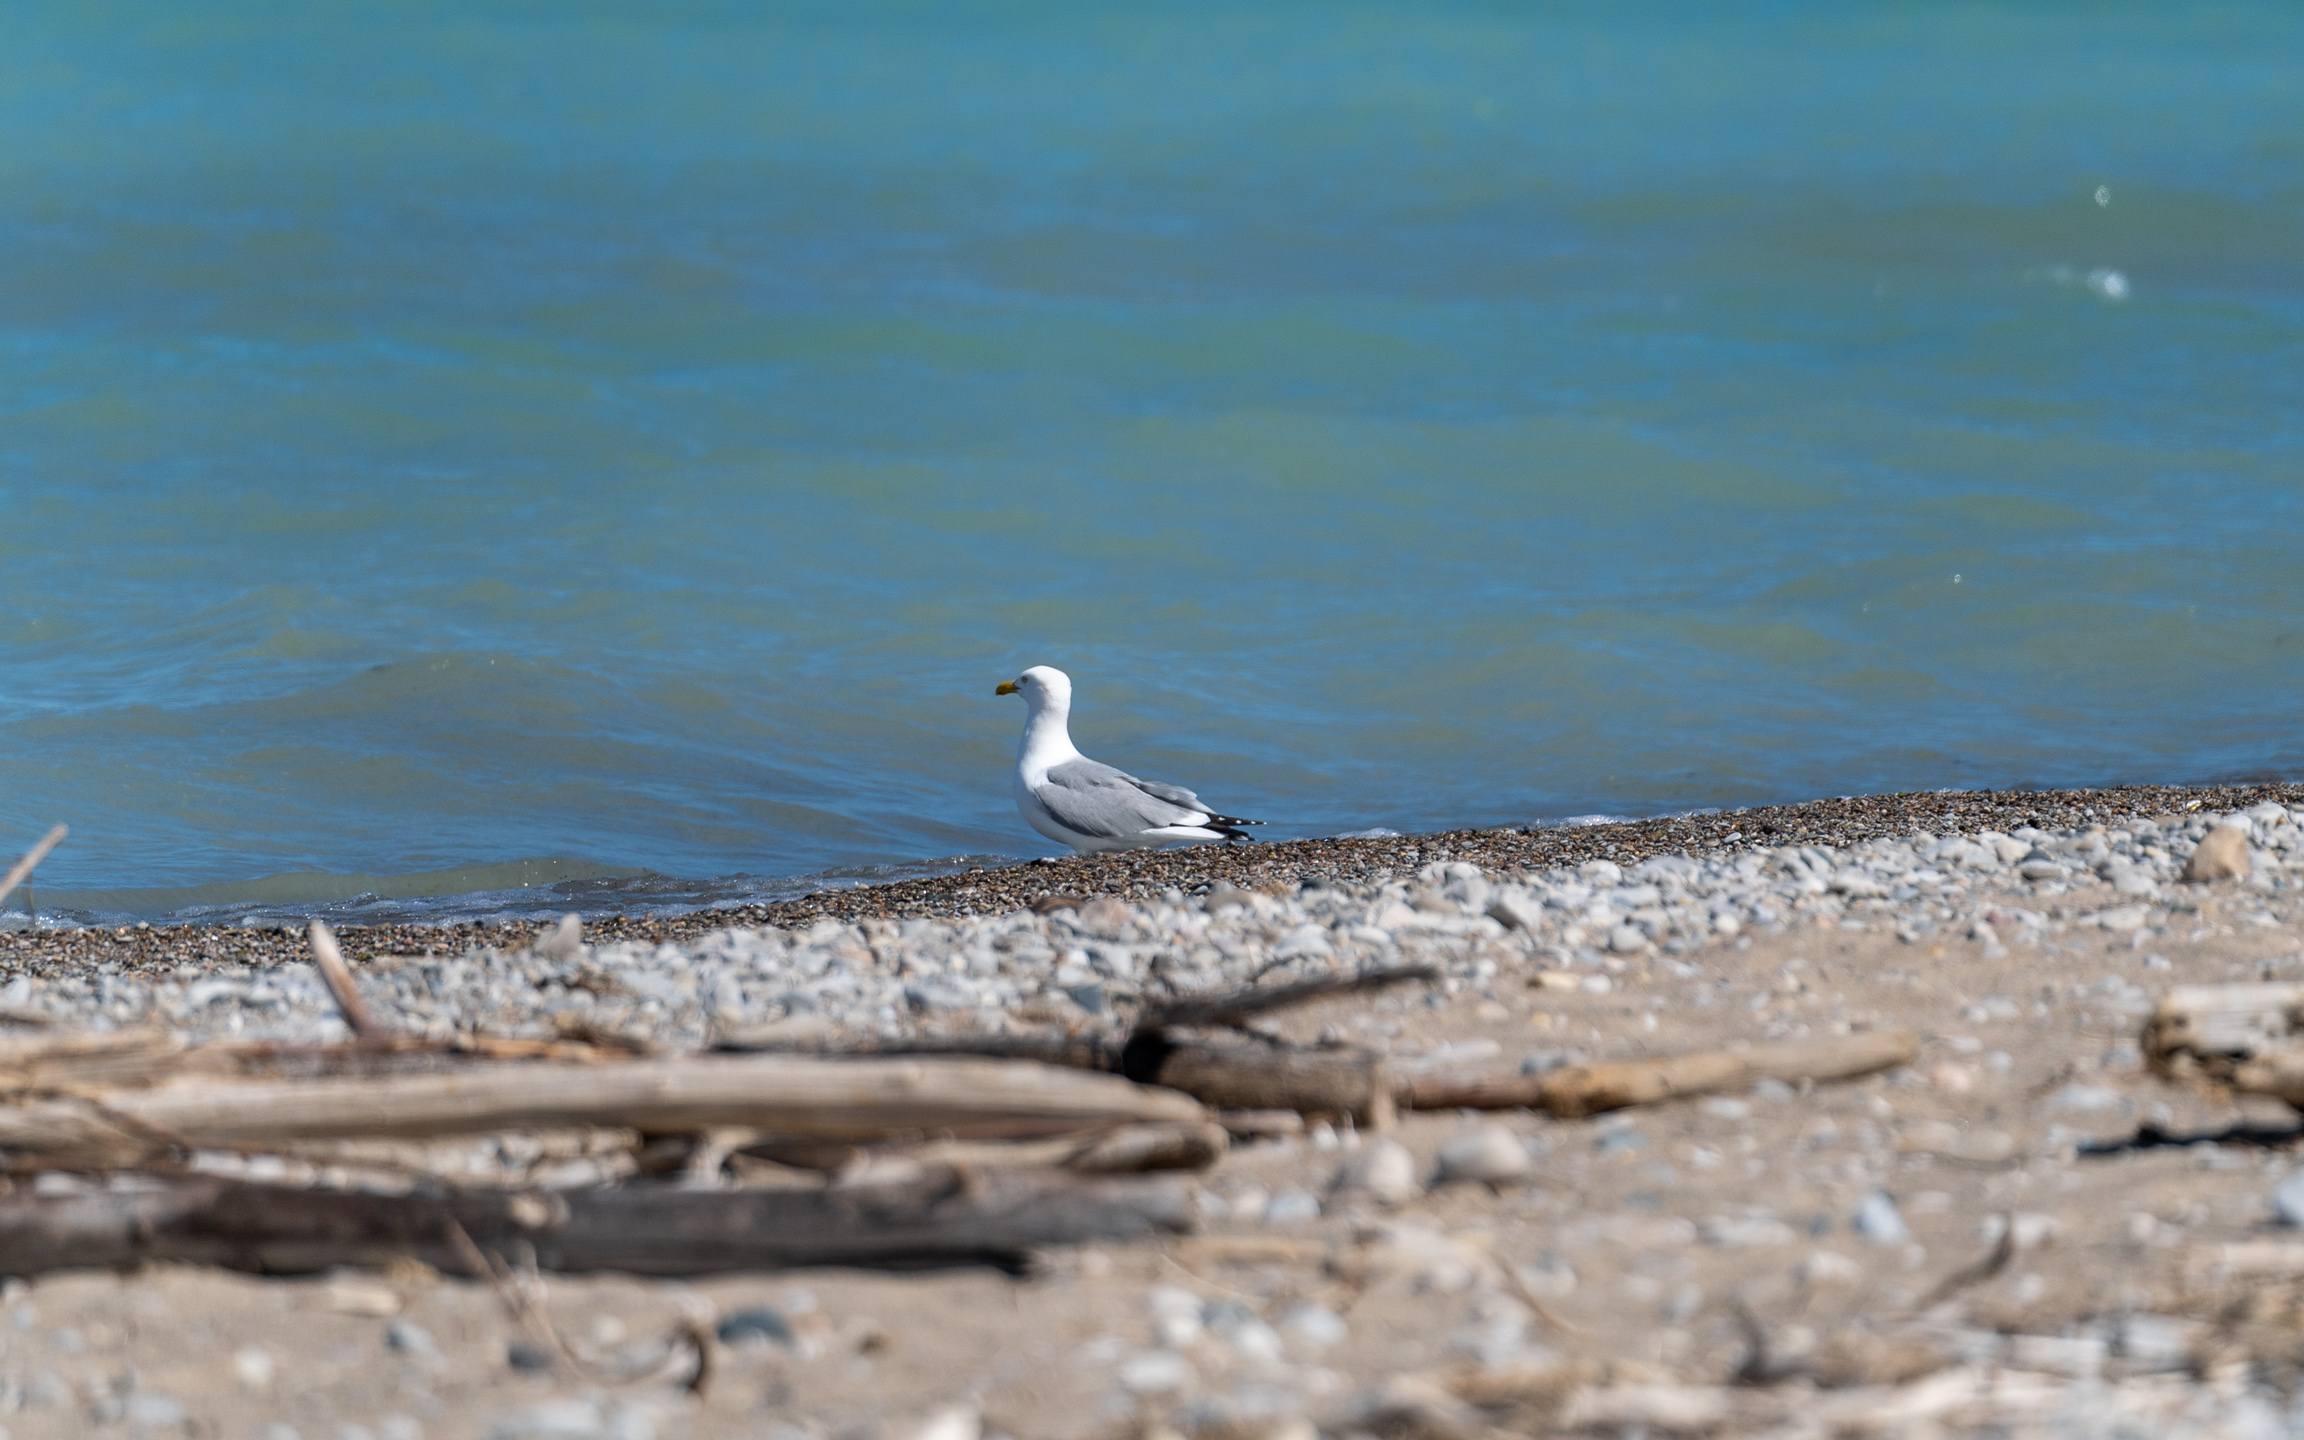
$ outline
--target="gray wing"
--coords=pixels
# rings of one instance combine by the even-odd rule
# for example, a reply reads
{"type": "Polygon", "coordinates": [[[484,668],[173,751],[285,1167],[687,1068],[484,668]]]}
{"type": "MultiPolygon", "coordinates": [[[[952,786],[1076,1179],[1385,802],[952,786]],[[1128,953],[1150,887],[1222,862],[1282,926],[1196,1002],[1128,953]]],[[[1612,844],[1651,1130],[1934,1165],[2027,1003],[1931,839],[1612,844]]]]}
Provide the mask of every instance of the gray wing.
{"type": "Polygon", "coordinates": [[[1183,787],[1126,776],[1128,780],[1142,790],[1160,799],[1201,812],[1213,813],[1207,805],[1193,792],[1183,787]]]}
{"type": "Polygon", "coordinates": [[[1082,757],[1050,768],[1045,782],[1034,794],[1060,824],[1080,834],[1103,838],[1118,838],[1173,825],[1203,823],[1208,815],[1189,792],[1173,786],[1150,786],[1115,768],[1082,757]],[[1192,801],[1188,806],[1174,797],[1192,801]]]}

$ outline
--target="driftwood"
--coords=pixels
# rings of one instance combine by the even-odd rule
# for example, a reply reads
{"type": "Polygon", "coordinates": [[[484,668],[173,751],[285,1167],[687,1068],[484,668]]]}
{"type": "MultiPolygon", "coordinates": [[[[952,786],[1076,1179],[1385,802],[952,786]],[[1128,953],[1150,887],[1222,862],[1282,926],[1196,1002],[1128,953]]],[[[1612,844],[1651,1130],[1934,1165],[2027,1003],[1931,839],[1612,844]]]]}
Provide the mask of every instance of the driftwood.
{"type": "Polygon", "coordinates": [[[910,1056],[955,1056],[1026,1061],[1066,1068],[1119,1073],[1127,1036],[1092,1032],[1080,1034],[964,1035],[848,1039],[836,1036],[782,1037],[771,1031],[737,1031],[720,1036],[712,1048],[723,1053],[808,1055],[823,1058],[888,1058],[910,1056]]]}
{"type": "Polygon", "coordinates": [[[1285,1109],[1309,1116],[1349,1119],[1361,1128],[1383,1128],[1394,1120],[1393,1088],[1382,1056],[1356,1047],[1302,1048],[1250,1039],[1204,1040],[1153,1032],[1133,1039],[1123,1057],[1122,1074],[1140,1083],[1176,1089],[1215,1109],[1285,1109]]]}
{"type": "Polygon", "coordinates": [[[1263,1038],[1251,1041],[1191,1034],[1191,1029],[1237,1029],[1276,1011],[1433,979],[1437,971],[1421,965],[1392,967],[1273,986],[1261,986],[1179,998],[1148,1008],[1128,1031],[1041,1036],[941,1036],[844,1043],[833,1039],[783,1040],[768,1035],[724,1037],[719,1048],[852,1056],[961,1055],[1031,1060],[1042,1064],[1110,1072],[1142,1084],[1176,1089],[1215,1109],[1290,1110],[1304,1115],[1347,1118],[1362,1128],[1381,1128],[1394,1118],[1393,1090],[1381,1056],[1353,1047],[1302,1048],[1263,1038]]]}
{"type": "Polygon", "coordinates": [[[471,1065],[415,1074],[234,1080],[192,1078],[142,1089],[37,1096],[0,1108],[0,1148],[41,1155],[149,1153],[168,1148],[236,1148],[328,1137],[412,1137],[573,1126],[627,1127],[645,1134],[696,1134],[722,1128],[851,1142],[903,1137],[1020,1138],[1096,1130],[1129,1123],[1203,1123],[1203,1107],[1183,1095],[1129,1083],[1120,1078],[1025,1064],[959,1058],[843,1061],[755,1056],[630,1061],[598,1065],[533,1064],[471,1065]]]}
{"type": "Polygon", "coordinates": [[[29,1094],[68,1092],[114,1087],[148,1085],[182,1071],[184,1051],[160,1031],[139,1029],[44,1036],[34,1040],[0,1041],[0,1098],[29,1094]]]}
{"type": "Polygon", "coordinates": [[[2304,985],[2283,982],[2174,987],[2163,996],[2143,1028],[2140,1046],[2151,1070],[2166,1079],[2204,1081],[2240,1092],[2274,1096],[2304,1109],[2304,985]]]}
{"type": "Polygon", "coordinates": [[[1677,1098],[1748,1087],[1763,1078],[1790,1082],[1852,1078],[1909,1063],[1918,1055],[1919,1039],[1908,1031],[1881,1031],[1758,1047],[1743,1051],[1720,1051],[1566,1067],[1539,1075],[1469,1076],[1443,1074],[1411,1078],[1400,1085],[1396,1098],[1405,1109],[1535,1109],[1568,1119],[1677,1098]]]}
{"type": "Polygon", "coordinates": [[[347,1026],[357,1038],[381,1037],[384,1032],[371,1015],[359,994],[333,934],[324,922],[314,919],[309,926],[309,941],[317,969],[347,1026]]]}
{"type": "Polygon", "coordinates": [[[1124,1240],[1189,1229],[1189,1203],[1183,1187],[1165,1182],[1090,1180],[947,1168],[898,1183],[802,1190],[690,1190],[650,1185],[558,1193],[469,1191],[433,1196],[392,1196],[259,1185],[207,1177],[178,1178],[71,1196],[20,1197],[0,1202],[0,1273],[19,1275],[169,1261],[264,1273],[309,1273],[340,1265],[381,1266],[410,1257],[451,1273],[472,1273],[473,1247],[563,1272],[612,1271],[667,1277],[807,1265],[915,1266],[974,1262],[1018,1268],[1040,1247],[1094,1240],[1124,1240]]]}
{"type": "Polygon", "coordinates": [[[1430,981],[1438,977],[1438,970],[1425,964],[1372,969],[1345,976],[1320,977],[1278,986],[1254,986],[1221,993],[1184,996],[1149,1009],[1135,1027],[1135,1033],[1181,1026],[1243,1026],[1253,1019],[1282,1010],[1344,997],[1374,993],[1406,984],[1430,981]]]}

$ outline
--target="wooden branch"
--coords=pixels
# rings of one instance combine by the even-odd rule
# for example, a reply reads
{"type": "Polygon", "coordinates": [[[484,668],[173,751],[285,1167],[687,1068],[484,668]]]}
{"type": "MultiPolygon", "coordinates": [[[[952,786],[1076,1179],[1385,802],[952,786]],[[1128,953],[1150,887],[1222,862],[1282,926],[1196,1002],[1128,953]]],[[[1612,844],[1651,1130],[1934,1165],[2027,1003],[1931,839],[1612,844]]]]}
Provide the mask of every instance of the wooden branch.
{"type": "Polygon", "coordinates": [[[0,1200],[0,1267],[15,1275],[170,1261],[261,1273],[309,1273],[340,1265],[383,1266],[409,1257],[454,1273],[471,1273],[471,1255],[453,1239],[458,1226],[483,1253],[531,1252],[543,1270],[677,1276],[813,1265],[909,1266],[984,1262],[1019,1269],[1037,1248],[1095,1240],[1118,1241],[1190,1229],[1189,1202],[1177,1184],[944,1169],[897,1184],[813,1189],[691,1190],[652,1184],[562,1193],[474,1191],[427,1197],[295,1189],[200,1177],[155,1181],[147,1188],[0,1200]]]}
{"type": "Polygon", "coordinates": [[[1155,1032],[1132,1039],[1123,1060],[1123,1073],[1141,1083],[1178,1089],[1211,1108],[1235,1110],[1290,1109],[1306,1115],[1350,1119],[1360,1128],[1382,1129],[1394,1120],[1393,1087],[1381,1056],[1359,1048],[1307,1049],[1250,1040],[1203,1041],[1155,1032]]]}
{"type": "Polygon", "coordinates": [[[139,1029],[107,1032],[70,1033],[20,1041],[0,1041],[0,1097],[17,1094],[68,1092],[152,1084],[180,1071],[186,1052],[158,1030],[139,1029]]]}
{"type": "Polygon", "coordinates": [[[0,1108],[0,1147],[47,1155],[84,1151],[93,1128],[149,1145],[157,1135],[184,1146],[229,1148],[321,1137],[408,1137],[571,1126],[623,1126],[648,1134],[694,1134],[718,1128],[747,1128],[768,1134],[854,1141],[906,1136],[1025,1137],[1098,1129],[1125,1122],[1205,1122],[1203,1107],[1184,1096],[1131,1083],[1122,1078],[1020,1063],[968,1059],[828,1060],[759,1056],[644,1060],[588,1065],[540,1063],[466,1066],[419,1074],[227,1081],[196,1077],[149,1089],[105,1094],[101,1108],[79,1097],[39,1098],[0,1108]]]}
{"type": "Polygon", "coordinates": [[[1309,1115],[1349,1118],[1361,1127],[1380,1128],[1392,1122],[1395,1103],[1379,1057],[1358,1049],[1299,1049],[1276,1043],[1212,1041],[1181,1033],[1192,1027],[1236,1027],[1275,1011],[1436,978],[1433,967],[1416,965],[1182,998],[1147,1010],[1129,1034],[942,1036],[849,1042],[830,1037],[783,1041],[772,1035],[726,1037],[718,1049],[769,1049],[827,1055],[967,1055],[1029,1060],[1048,1065],[1114,1072],[1140,1083],[1181,1090],[1211,1107],[1253,1111],[1289,1110],[1309,1115]]]}
{"type": "Polygon", "coordinates": [[[2203,1081],[2239,1091],[2274,1096],[2304,1108],[2304,985],[2283,982],[2172,987],[2161,999],[2143,1029],[2139,1045],[2151,1070],[2166,1079],[2203,1081]]]}
{"type": "Polygon", "coordinates": [[[309,926],[309,941],[317,968],[348,1027],[355,1037],[364,1039],[378,1037],[385,1033],[372,1017],[359,993],[334,937],[324,922],[314,919],[309,926]]]}
{"type": "Polygon", "coordinates": [[[69,833],[67,825],[59,824],[53,827],[21,857],[0,881],[0,901],[2,901],[27,879],[38,865],[69,833]]]}
{"type": "Polygon", "coordinates": [[[961,1056],[1026,1061],[1068,1068],[1119,1073],[1125,1038],[1093,1033],[1074,1035],[975,1035],[845,1039],[825,1036],[796,1039],[739,1031],[720,1037],[711,1048],[726,1053],[772,1053],[834,1057],[961,1056]]]}
{"type": "Polygon", "coordinates": [[[1744,1051],[1721,1051],[1561,1068],[1538,1076],[1421,1076],[1404,1081],[1397,1092],[1400,1105],[1415,1109],[1534,1109],[1569,1118],[1688,1096],[1745,1088],[1762,1079],[1787,1081],[1848,1079],[1909,1063],[1918,1055],[1919,1039],[1908,1031],[1882,1031],[1764,1046],[1744,1051]]]}
{"type": "Polygon", "coordinates": [[[1260,1015],[1343,997],[1372,993],[1397,986],[1436,979],[1439,971],[1427,964],[1374,969],[1347,976],[1317,978],[1280,986],[1252,987],[1210,995],[1184,997],[1147,1010],[1136,1026],[1136,1034],[1180,1026],[1240,1026],[1260,1015]]]}

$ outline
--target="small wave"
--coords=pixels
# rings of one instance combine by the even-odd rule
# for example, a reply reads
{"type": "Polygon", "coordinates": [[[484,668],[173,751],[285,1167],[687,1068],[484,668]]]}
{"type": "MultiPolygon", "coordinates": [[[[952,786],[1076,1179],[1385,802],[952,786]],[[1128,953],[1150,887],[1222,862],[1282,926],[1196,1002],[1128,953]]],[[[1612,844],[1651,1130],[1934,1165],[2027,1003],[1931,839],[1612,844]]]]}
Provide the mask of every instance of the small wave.
{"type": "Polygon", "coordinates": [[[1529,822],[1528,828],[1537,830],[1590,828],[1596,826],[1630,823],[1634,817],[1618,814],[1594,813],[1551,819],[1542,819],[1529,822]]]}
{"type": "Polygon", "coordinates": [[[2057,264],[2027,271],[2025,278],[2030,281],[2085,288],[2107,301],[2121,302],[2131,297],[2131,283],[2122,271],[2108,267],[2098,267],[2084,272],[2071,265],[2057,264]]]}

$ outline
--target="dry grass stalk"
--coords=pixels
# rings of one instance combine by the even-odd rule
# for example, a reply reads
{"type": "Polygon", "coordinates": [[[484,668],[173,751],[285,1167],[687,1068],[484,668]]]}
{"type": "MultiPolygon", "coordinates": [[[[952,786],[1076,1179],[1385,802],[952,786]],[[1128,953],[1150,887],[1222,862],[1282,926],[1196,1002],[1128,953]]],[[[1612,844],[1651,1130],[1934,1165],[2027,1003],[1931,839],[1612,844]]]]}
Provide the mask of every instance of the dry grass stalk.
{"type": "Polygon", "coordinates": [[[37,866],[69,833],[67,825],[59,824],[51,828],[0,880],[0,903],[4,900],[30,876],[37,866]]]}

